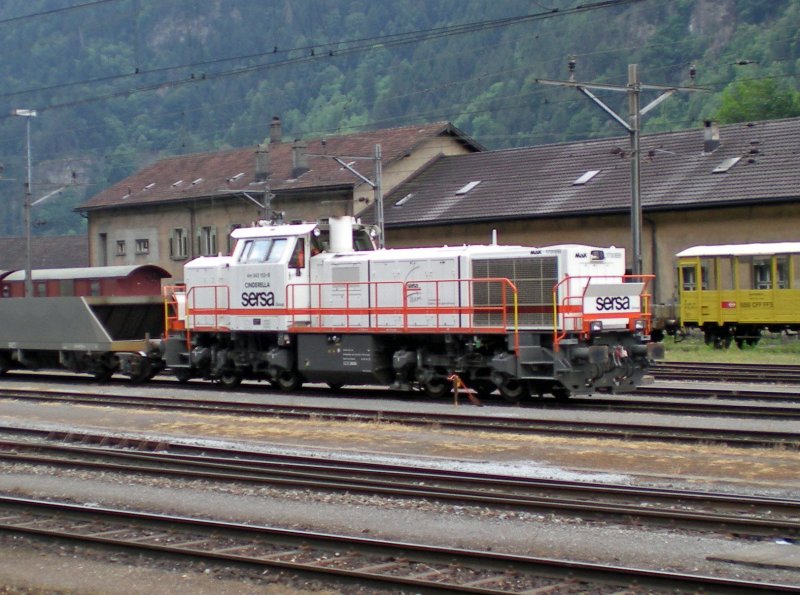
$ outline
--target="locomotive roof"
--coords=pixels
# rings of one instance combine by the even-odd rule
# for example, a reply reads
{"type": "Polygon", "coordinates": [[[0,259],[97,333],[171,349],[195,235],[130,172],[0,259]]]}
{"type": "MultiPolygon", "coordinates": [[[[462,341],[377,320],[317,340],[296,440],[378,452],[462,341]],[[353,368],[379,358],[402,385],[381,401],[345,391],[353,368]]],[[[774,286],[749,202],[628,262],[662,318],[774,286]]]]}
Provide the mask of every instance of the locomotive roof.
{"type": "MultiPolygon", "coordinates": [[[[166,270],[156,265],[147,264],[145,265],[127,265],[100,267],[90,267],[32,270],[32,280],[44,281],[51,280],[66,280],[112,278],[127,277],[140,270],[150,269],[160,274],[161,278],[166,278],[171,276],[166,270]]],[[[7,281],[21,281],[25,279],[25,270],[17,270],[7,275],[3,280],[7,281]]]]}
{"type": "Polygon", "coordinates": [[[352,257],[359,260],[367,258],[372,261],[391,261],[397,259],[411,259],[423,257],[427,258],[439,256],[444,257],[467,255],[490,255],[495,254],[500,255],[511,253],[518,255],[522,252],[529,252],[533,253],[548,252],[558,253],[567,250],[578,250],[609,249],[578,245],[556,245],[541,247],[514,245],[486,244],[468,245],[407,248],[394,248],[374,251],[331,254],[332,258],[352,257]]]}
{"type": "Polygon", "coordinates": [[[283,236],[299,236],[310,232],[317,227],[317,223],[303,223],[299,224],[295,224],[275,225],[240,228],[235,229],[231,232],[231,236],[236,239],[247,238],[283,236]]]}
{"type": "Polygon", "coordinates": [[[677,258],[690,257],[715,256],[731,256],[764,255],[794,253],[800,252],[800,242],[777,242],[773,243],[754,243],[748,244],[706,245],[690,247],[676,254],[677,258]]]}

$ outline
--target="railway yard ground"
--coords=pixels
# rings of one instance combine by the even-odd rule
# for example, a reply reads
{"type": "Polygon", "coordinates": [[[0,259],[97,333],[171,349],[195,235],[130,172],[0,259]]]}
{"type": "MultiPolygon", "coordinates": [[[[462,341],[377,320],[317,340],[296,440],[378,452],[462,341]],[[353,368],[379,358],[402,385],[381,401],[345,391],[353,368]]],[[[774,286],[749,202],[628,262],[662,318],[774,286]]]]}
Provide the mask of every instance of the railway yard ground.
{"type": "MultiPolygon", "coordinates": [[[[740,431],[800,433],[796,418],[731,416],[581,407],[581,403],[476,406],[462,398],[459,403],[402,397],[388,391],[302,391],[292,395],[260,390],[251,382],[234,392],[210,391],[205,383],[176,384],[165,380],[140,387],[117,381],[103,386],[64,377],[9,373],[0,388],[21,391],[18,396],[0,394],[0,439],[11,441],[14,429],[39,431],[47,444],[79,444],[101,445],[97,437],[112,436],[123,450],[157,452],[184,447],[209,451],[226,448],[279,457],[310,457],[323,463],[350,463],[394,469],[401,466],[448,472],[665,489],[796,500],[800,491],[800,442],[783,437],[772,446],[736,446],[716,440],[648,439],[613,436],[465,428],[438,422],[407,424],[390,417],[390,413],[506,418],[552,422],[609,423],[740,431]],[[294,417],[266,413],[167,409],[154,405],[68,402],[20,396],[24,391],[169,398],[318,408],[318,412],[294,417]],[[324,408],[371,410],[373,418],[326,416],[324,408]]],[[[18,447],[4,446],[0,460],[0,495],[248,524],[506,554],[778,584],[800,588],[800,507],[764,536],[736,526],[704,527],[671,520],[652,522],[642,513],[621,514],[534,505],[493,503],[476,498],[437,497],[428,491],[438,480],[416,477],[412,491],[401,496],[362,486],[332,488],[288,481],[244,481],[42,462],[22,457],[18,447]]],[[[350,584],[287,569],[257,569],[237,564],[60,541],[0,529],[0,593],[295,593],[399,592],[397,588],[350,584]]],[[[800,407],[800,384],[769,384],[765,391],[786,397],[779,407],[800,407]]],[[[719,403],[732,385],[657,380],[653,388],[718,387],[720,393],[705,400],[719,403]]],[[[646,400],[647,386],[632,398],[597,395],[594,399],[646,400]]],[[[646,586],[592,592],[651,592],[646,586]]],[[[698,516],[716,514],[704,503],[692,511],[698,516]]],[[[748,517],[752,508],[744,503],[732,513],[748,517]]],[[[764,388],[760,383],[734,384],[733,389],[764,388]]],[[[543,592],[584,592],[578,587],[543,592]]],[[[493,494],[491,485],[477,491],[493,494]]]]}

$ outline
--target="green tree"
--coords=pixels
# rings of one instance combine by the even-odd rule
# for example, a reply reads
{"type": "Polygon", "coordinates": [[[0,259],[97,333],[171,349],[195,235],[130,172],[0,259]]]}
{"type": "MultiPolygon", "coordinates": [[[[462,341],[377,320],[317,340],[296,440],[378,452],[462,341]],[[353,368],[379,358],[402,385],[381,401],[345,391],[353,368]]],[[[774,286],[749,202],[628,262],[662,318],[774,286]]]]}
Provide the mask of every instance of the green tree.
{"type": "Polygon", "coordinates": [[[727,124],[746,121],[775,119],[800,116],[800,93],[781,84],[773,78],[757,80],[744,80],[736,81],[727,86],[723,92],[720,106],[716,114],[716,118],[720,123],[727,124]]]}

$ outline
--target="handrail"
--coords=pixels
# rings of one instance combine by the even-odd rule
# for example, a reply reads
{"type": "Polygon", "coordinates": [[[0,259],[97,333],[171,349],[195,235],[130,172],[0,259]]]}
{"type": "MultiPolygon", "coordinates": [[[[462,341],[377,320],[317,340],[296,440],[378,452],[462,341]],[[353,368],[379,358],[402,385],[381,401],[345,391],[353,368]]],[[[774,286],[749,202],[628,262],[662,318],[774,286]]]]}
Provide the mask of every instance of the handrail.
{"type": "MultiPolygon", "coordinates": [[[[203,315],[208,315],[213,316],[213,323],[210,328],[215,329],[230,330],[219,326],[220,311],[224,313],[230,308],[230,287],[227,285],[218,285],[199,285],[193,286],[186,292],[185,317],[187,323],[193,317],[203,315]],[[198,290],[204,290],[209,289],[213,290],[213,306],[209,307],[196,307],[196,302],[198,290]],[[224,289],[224,307],[219,304],[219,289],[224,289]],[[202,312],[195,315],[194,310],[202,312]]],[[[200,328],[192,320],[192,324],[187,324],[187,329],[193,329],[200,328]]]]}
{"type": "Polygon", "coordinates": [[[516,287],[508,278],[477,278],[473,279],[445,279],[402,281],[333,282],[294,284],[286,286],[287,315],[290,319],[289,324],[295,332],[385,332],[391,330],[405,332],[450,332],[454,330],[465,332],[506,332],[513,329],[515,352],[519,346],[518,292],[516,287]],[[500,288],[499,303],[475,305],[473,291],[477,283],[494,284],[500,288]],[[492,324],[477,324],[475,318],[477,314],[498,315],[499,321],[492,324]],[[295,305],[307,295],[310,303],[306,306],[295,305]],[[333,306],[323,305],[333,297],[340,303],[333,306]],[[415,295],[423,296],[424,303],[414,304],[415,295]],[[325,321],[333,317],[343,317],[343,321],[325,321]],[[383,290],[394,286],[397,290],[388,292],[383,290]],[[329,295],[332,290],[338,291],[335,296],[329,295]],[[446,317],[454,317],[451,324],[446,317]],[[424,317],[428,317],[429,325],[424,317]]]}
{"type": "Polygon", "coordinates": [[[175,295],[180,292],[185,293],[185,287],[181,285],[166,285],[162,287],[162,296],[164,304],[164,338],[168,339],[172,330],[183,330],[185,327],[185,323],[181,322],[180,318],[179,305],[175,295]]]}
{"type": "Polygon", "coordinates": [[[636,320],[645,320],[645,326],[644,333],[649,334],[652,322],[651,301],[651,294],[647,293],[647,288],[656,275],[638,275],[566,276],[555,284],[553,290],[553,341],[554,351],[559,351],[560,343],[567,335],[570,330],[576,331],[583,337],[587,337],[590,332],[590,323],[595,320],[601,320],[605,318],[627,318],[627,328],[633,332],[636,320]],[[640,306],[638,312],[611,312],[607,314],[585,314],[585,303],[586,293],[594,280],[614,280],[618,283],[643,283],[642,289],[639,294],[640,300],[640,306]],[[581,295],[573,295],[569,293],[569,282],[583,279],[587,281],[581,284],[581,295]],[[567,293],[559,300],[559,293],[563,286],[567,286],[567,293]],[[569,329],[567,323],[571,320],[577,328],[569,329]],[[559,318],[561,322],[559,333],[559,318]]]}
{"type": "MultiPolygon", "coordinates": [[[[285,325],[281,322],[276,326],[291,332],[416,332],[513,333],[514,352],[519,353],[519,332],[518,291],[516,285],[507,278],[477,278],[473,279],[444,279],[409,281],[294,283],[286,286],[284,307],[248,310],[263,316],[286,317],[285,325]],[[477,284],[495,286],[499,294],[493,297],[492,303],[475,304],[474,290],[477,284]],[[485,320],[475,320],[485,314],[485,320]],[[337,302],[332,306],[324,303],[337,302]]],[[[243,315],[244,311],[230,308],[230,287],[226,285],[193,286],[185,292],[185,329],[188,334],[198,329],[195,318],[199,316],[213,316],[213,324],[201,327],[218,329],[221,316],[243,315]],[[213,289],[212,304],[197,307],[198,293],[213,289]]]]}

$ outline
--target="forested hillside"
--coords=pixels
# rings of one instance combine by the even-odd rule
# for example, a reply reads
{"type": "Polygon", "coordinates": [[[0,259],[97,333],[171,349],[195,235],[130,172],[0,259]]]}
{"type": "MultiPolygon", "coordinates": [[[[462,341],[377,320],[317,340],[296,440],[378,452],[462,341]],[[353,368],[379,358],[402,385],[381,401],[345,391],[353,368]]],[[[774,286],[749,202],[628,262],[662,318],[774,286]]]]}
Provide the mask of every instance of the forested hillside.
{"type": "MultiPolygon", "coordinates": [[[[577,81],[626,84],[628,64],[638,64],[642,83],[703,87],[703,91],[678,93],[647,115],[646,131],[694,128],[706,117],[732,121],[800,115],[798,96],[800,0],[314,0],[5,0],[0,5],[0,105],[0,160],[5,168],[0,183],[0,235],[19,235],[26,160],[26,117],[8,115],[15,109],[36,109],[37,117],[30,118],[33,171],[32,200],[63,189],[33,209],[34,234],[82,233],[84,221],[72,211],[73,206],[159,156],[254,144],[265,139],[272,115],[281,116],[286,137],[316,136],[447,119],[489,148],[523,146],[623,134],[621,127],[573,89],[542,85],[536,79],[568,79],[567,61],[573,56],[577,81]]],[[[626,114],[624,93],[598,92],[615,109],[626,114]]]]}

